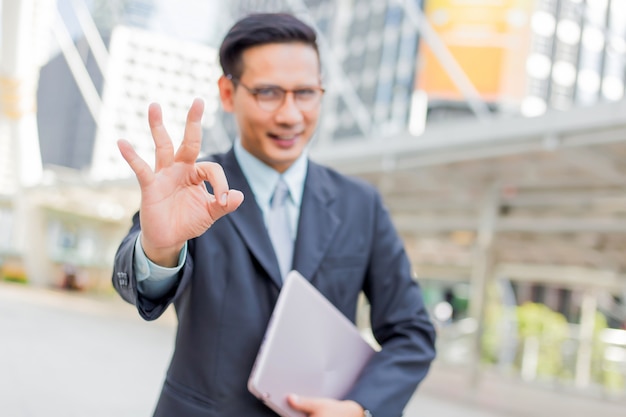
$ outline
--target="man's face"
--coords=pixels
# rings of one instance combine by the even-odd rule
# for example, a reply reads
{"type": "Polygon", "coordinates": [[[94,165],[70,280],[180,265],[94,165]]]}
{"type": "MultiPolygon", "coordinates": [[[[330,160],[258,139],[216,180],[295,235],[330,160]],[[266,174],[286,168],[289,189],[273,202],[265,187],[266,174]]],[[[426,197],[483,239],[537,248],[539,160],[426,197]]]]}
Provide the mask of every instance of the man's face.
{"type": "Polygon", "coordinates": [[[253,93],[274,86],[290,91],[297,90],[318,89],[321,85],[319,59],[315,49],[303,43],[277,43],[258,46],[247,49],[242,55],[243,69],[241,76],[232,81],[222,76],[219,84],[222,103],[226,111],[234,112],[240,131],[242,145],[246,150],[266,164],[279,172],[284,172],[300,156],[315,130],[321,106],[317,104],[310,109],[302,110],[297,104],[296,96],[292,93],[287,93],[276,109],[268,111],[261,106],[253,93]]]}

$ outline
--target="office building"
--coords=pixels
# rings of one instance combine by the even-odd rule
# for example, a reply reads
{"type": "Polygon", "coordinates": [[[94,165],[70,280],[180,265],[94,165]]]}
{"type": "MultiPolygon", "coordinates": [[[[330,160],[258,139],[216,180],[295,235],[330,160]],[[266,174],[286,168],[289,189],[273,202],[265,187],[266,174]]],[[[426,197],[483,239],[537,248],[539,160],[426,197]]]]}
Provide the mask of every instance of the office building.
{"type": "MultiPolygon", "coordinates": [[[[98,180],[129,177],[132,173],[126,162],[121,158],[116,143],[120,137],[129,140],[143,159],[152,163],[154,144],[147,125],[148,104],[155,101],[161,104],[164,120],[176,148],[180,143],[188,109],[195,96],[205,99],[204,127],[210,128],[215,124],[218,104],[217,80],[221,72],[217,62],[217,53],[215,49],[195,43],[182,41],[137,28],[118,26],[113,32],[109,50],[109,62],[102,102],[91,170],[93,177],[98,180]]],[[[213,149],[225,146],[215,141],[222,140],[228,143],[228,139],[213,134],[206,137],[205,145],[213,149]]]]}
{"type": "Polygon", "coordinates": [[[375,0],[354,1],[350,0],[331,1],[327,0],[293,1],[283,0],[240,0],[231,2],[230,9],[234,19],[252,12],[290,11],[312,24],[319,32],[322,57],[324,84],[328,86],[322,119],[318,133],[319,141],[340,141],[405,131],[408,124],[416,63],[415,59],[418,42],[418,34],[404,7],[400,3],[375,0]]]}
{"type": "MultiPolygon", "coordinates": [[[[454,1],[428,0],[425,4],[425,14],[483,100],[492,111],[510,114],[521,114],[529,117],[541,115],[550,110],[568,110],[574,106],[616,101],[624,97],[626,46],[626,2],[622,0],[585,1],[581,0],[536,0],[493,2],[477,0],[459,5],[454,1]]],[[[419,59],[421,63],[416,87],[427,92],[431,111],[438,108],[442,111],[461,108],[470,113],[464,96],[435,58],[425,44],[419,59]]]]}

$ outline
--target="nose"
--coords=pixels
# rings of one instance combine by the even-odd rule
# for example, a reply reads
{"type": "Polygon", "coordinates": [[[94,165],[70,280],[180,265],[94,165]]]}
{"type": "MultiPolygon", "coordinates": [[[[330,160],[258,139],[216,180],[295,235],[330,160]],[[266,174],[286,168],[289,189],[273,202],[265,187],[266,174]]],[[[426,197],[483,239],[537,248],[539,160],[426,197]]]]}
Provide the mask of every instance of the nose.
{"type": "Polygon", "coordinates": [[[284,124],[293,125],[299,123],[303,120],[303,115],[301,110],[296,105],[293,93],[289,91],[285,95],[284,99],[281,105],[277,110],[275,115],[277,123],[284,124]]]}

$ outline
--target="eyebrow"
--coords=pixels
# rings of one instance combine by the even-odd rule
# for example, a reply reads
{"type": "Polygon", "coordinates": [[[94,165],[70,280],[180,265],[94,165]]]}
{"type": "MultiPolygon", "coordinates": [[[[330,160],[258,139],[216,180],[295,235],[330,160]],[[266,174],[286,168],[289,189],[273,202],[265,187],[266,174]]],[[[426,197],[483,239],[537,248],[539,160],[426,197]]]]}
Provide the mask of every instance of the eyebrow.
{"type": "Polygon", "coordinates": [[[321,82],[320,82],[316,84],[310,83],[302,84],[298,84],[292,88],[287,88],[283,86],[277,84],[267,83],[259,82],[261,83],[250,85],[252,86],[249,87],[258,89],[259,88],[270,88],[275,87],[280,88],[284,90],[294,90],[310,88],[317,88],[322,86],[321,82]]]}
{"type": "Polygon", "coordinates": [[[254,87],[256,88],[263,88],[276,87],[281,88],[287,90],[313,88],[321,87],[320,86],[319,84],[303,84],[297,85],[292,88],[287,88],[283,86],[276,84],[259,84],[254,87]]]}

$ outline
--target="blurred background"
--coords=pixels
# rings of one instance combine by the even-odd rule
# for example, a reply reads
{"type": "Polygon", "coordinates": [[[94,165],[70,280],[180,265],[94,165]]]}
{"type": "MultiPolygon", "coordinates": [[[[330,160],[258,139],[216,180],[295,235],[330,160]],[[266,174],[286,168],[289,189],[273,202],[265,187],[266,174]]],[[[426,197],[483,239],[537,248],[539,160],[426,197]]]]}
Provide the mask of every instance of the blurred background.
{"type": "MultiPolygon", "coordinates": [[[[147,124],[147,104],[158,100],[163,108],[165,122],[176,144],[180,143],[186,112],[194,96],[205,99],[203,154],[229,149],[236,134],[234,121],[220,109],[216,81],[221,73],[216,52],[225,31],[237,18],[254,11],[290,11],[313,25],[319,33],[325,88],[323,116],[310,153],[315,160],[375,184],[381,192],[406,245],[438,332],[439,359],[406,414],[410,416],[542,416],[567,411],[570,416],[625,415],[626,393],[626,0],[231,0],[227,2],[194,0],[0,0],[0,414],[9,416],[52,415],[149,415],[164,373],[174,327],[171,316],[158,325],[138,323],[132,309],[115,297],[110,277],[114,253],[140,203],[136,181],[115,146],[118,138],[127,138],[147,161],[152,161],[153,145],[147,124]],[[57,408],[34,404],[38,397],[51,399],[57,408]],[[107,408],[129,389],[131,400],[107,408]],[[91,378],[100,380],[98,387],[83,384],[91,378]]],[[[365,302],[360,326],[367,331],[365,302]]]]}

